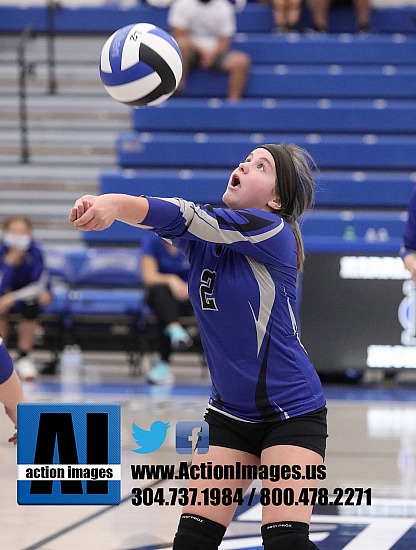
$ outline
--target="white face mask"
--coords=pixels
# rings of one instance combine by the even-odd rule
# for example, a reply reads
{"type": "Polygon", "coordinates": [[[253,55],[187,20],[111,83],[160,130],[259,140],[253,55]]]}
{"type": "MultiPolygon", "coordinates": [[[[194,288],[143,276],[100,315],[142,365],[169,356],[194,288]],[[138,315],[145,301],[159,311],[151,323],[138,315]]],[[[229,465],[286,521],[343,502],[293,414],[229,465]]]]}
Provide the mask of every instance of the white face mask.
{"type": "Polygon", "coordinates": [[[31,242],[31,236],[20,236],[8,233],[7,232],[4,236],[3,240],[6,246],[10,248],[16,248],[22,250],[26,250],[29,246],[31,242]]]}

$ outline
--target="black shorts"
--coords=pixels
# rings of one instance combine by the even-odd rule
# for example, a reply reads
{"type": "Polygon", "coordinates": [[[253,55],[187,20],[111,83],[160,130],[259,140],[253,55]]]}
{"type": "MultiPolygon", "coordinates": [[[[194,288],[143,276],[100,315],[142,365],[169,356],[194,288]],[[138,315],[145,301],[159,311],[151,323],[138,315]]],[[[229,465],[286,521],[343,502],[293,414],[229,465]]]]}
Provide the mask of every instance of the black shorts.
{"type": "Polygon", "coordinates": [[[37,302],[29,302],[17,301],[15,305],[11,310],[11,312],[17,313],[21,315],[25,320],[33,320],[37,319],[41,312],[41,308],[37,302]]]}
{"type": "MultiPolygon", "coordinates": [[[[224,62],[229,53],[228,51],[217,56],[213,64],[210,68],[211,71],[222,73],[220,72],[224,72],[223,65],[224,62]]],[[[191,56],[190,63],[190,70],[195,70],[200,67],[201,57],[198,51],[194,50],[191,56]]]]}
{"type": "Polygon", "coordinates": [[[325,406],[315,411],[291,418],[274,422],[254,423],[237,420],[212,409],[208,409],[205,415],[205,420],[209,425],[209,444],[239,450],[252,454],[260,458],[262,450],[277,445],[292,445],[313,450],[325,458],[327,431],[327,410],[325,406]]]}

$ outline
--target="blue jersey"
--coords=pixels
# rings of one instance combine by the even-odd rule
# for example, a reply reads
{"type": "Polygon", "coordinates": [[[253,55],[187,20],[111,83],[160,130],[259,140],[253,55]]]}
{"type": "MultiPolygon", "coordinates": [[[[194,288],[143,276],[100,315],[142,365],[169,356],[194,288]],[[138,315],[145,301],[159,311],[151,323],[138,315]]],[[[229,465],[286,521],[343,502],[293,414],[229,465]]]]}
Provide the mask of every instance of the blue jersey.
{"type": "Polygon", "coordinates": [[[410,197],[407,210],[408,210],[408,221],[407,221],[403,237],[403,244],[401,252],[402,259],[403,257],[410,253],[416,253],[416,186],[415,186],[410,197]]]}
{"type": "Polygon", "coordinates": [[[42,290],[46,288],[50,289],[49,274],[44,264],[43,253],[41,247],[36,241],[32,241],[28,249],[26,250],[21,264],[17,266],[9,265],[4,263],[5,257],[9,249],[4,243],[0,244],[0,297],[8,292],[12,292],[20,291],[16,296],[23,301],[32,299],[38,295],[42,290]]]}
{"type": "Polygon", "coordinates": [[[174,274],[178,276],[186,282],[188,280],[189,268],[189,263],[186,257],[179,251],[173,249],[173,252],[168,251],[166,243],[161,239],[154,235],[150,234],[146,238],[143,244],[143,254],[152,256],[157,261],[159,272],[165,274],[174,274]]]}
{"type": "Polygon", "coordinates": [[[297,246],[292,229],[279,215],[256,209],[236,211],[208,206],[202,207],[180,199],[149,198],[149,212],[142,224],[152,227],[161,237],[170,238],[175,245],[186,253],[190,261],[189,288],[190,299],[194,309],[212,380],[210,406],[226,414],[248,421],[269,421],[288,418],[310,412],[324,406],[325,402],[319,378],[300,341],[297,326],[296,285],[297,246]]]}
{"type": "Polygon", "coordinates": [[[13,364],[10,356],[3,342],[2,338],[0,338],[0,384],[8,380],[12,374],[13,370],[13,364]]]}

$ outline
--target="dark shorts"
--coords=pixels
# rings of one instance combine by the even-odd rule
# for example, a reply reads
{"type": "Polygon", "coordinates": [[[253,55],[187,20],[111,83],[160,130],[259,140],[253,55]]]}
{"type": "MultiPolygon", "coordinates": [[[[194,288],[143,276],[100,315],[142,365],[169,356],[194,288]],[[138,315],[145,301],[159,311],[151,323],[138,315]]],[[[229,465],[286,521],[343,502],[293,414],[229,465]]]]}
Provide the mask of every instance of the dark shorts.
{"type": "Polygon", "coordinates": [[[28,302],[18,301],[12,309],[11,312],[20,314],[24,319],[29,320],[34,320],[38,317],[41,312],[41,308],[37,302],[28,302]]]}
{"type": "Polygon", "coordinates": [[[302,415],[284,420],[274,422],[252,423],[237,420],[229,417],[212,409],[208,409],[204,417],[209,426],[209,444],[239,450],[255,455],[260,458],[262,450],[277,445],[292,445],[313,450],[325,458],[327,431],[327,410],[325,406],[315,411],[302,415]]]}
{"type": "MultiPolygon", "coordinates": [[[[209,69],[215,72],[224,72],[223,64],[225,60],[229,53],[230,52],[225,52],[217,56],[213,64],[209,69]]],[[[200,55],[197,51],[193,51],[190,61],[190,70],[197,70],[200,66],[200,55]]]]}

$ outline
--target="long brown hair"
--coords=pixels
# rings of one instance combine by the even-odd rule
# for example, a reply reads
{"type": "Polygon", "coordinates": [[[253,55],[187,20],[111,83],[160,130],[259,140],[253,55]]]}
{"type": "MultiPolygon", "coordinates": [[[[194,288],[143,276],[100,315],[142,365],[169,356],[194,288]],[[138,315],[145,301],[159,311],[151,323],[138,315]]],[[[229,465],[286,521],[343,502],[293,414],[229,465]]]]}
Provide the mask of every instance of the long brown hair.
{"type": "Polygon", "coordinates": [[[304,212],[313,206],[315,193],[315,185],[312,170],[316,165],[308,151],[294,144],[265,144],[257,147],[267,149],[274,158],[276,170],[276,192],[279,196],[281,200],[281,209],[277,211],[279,215],[291,225],[296,241],[298,254],[297,265],[298,272],[302,269],[305,258],[303,241],[298,219],[304,212]]]}

